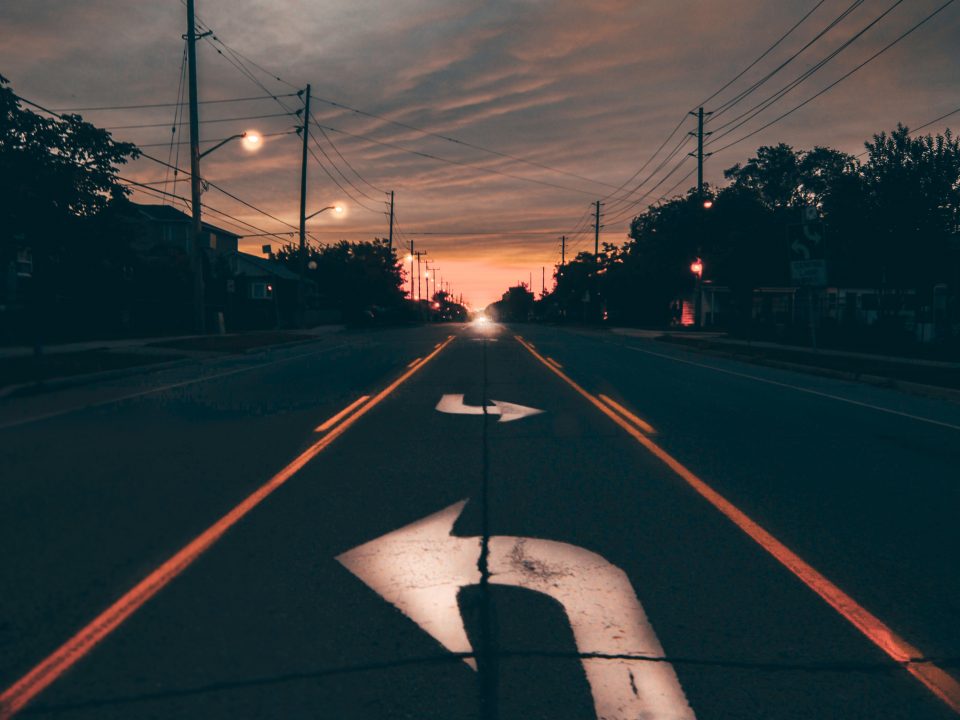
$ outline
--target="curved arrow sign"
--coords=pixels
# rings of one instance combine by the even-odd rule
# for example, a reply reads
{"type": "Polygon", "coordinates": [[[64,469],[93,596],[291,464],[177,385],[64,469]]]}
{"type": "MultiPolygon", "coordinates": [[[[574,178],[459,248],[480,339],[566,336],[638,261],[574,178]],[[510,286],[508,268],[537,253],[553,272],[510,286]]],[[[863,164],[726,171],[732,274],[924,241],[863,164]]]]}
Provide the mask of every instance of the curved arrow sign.
{"type": "MultiPolygon", "coordinates": [[[[486,408],[486,414],[500,416],[499,422],[509,422],[545,412],[542,410],[504,401],[492,400],[493,405],[486,408]]],[[[482,406],[469,406],[464,404],[464,394],[444,394],[436,407],[437,411],[450,414],[483,415],[485,412],[482,406]]]]}
{"type": "MultiPolygon", "coordinates": [[[[489,538],[490,583],[526,588],[549,595],[564,607],[580,654],[663,656],[663,650],[624,572],[596,554],[573,545],[541,539],[497,536],[489,538]]],[[[393,604],[451,652],[468,653],[473,652],[456,601],[461,588],[481,582],[478,564],[481,548],[481,537],[460,538],[450,533],[466,502],[462,501],[440,512],[341,554],[337,560],[387,601],[393,604]]],[[[695,716],[687,701],[671,664],[606,658],[581,659],[592,693],[598,720],[694,720],[695,716]]],[[[465,662],[476,670],[475,660],[465,657],[465,662]]]]}

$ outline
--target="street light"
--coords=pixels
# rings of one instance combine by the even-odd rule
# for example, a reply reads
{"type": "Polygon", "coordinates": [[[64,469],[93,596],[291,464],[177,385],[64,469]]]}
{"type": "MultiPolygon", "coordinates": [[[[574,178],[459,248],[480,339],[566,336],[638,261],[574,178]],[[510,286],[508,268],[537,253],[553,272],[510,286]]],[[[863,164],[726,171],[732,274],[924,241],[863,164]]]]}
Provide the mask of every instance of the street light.
{"type": "Polygon", "coordinates": [[[701,304],[701,283],[704,266],[701,258],[699,256],[690,266],[690,270],[696,277],[694,303],[694,328],[700,327],[701,304]]]}
{"type": "Polygon", "coordinates": [[[710,209],[712,208],[714,203],[712,199],[707,199],[703,201],[703,208],[706,209],[710,209]]]}
{"type": "Polygon", "coordinates": [[[334,206],[328,206],[321,209],[305,217],[304,219],[308,220],[328,210],[334,210],[335,213],[339,215],[344,212],[344,208],[338,204],[334,206]]]}
{"type": "Polygon", "coordinates": [[[229,142],[238,139],[242,139],[246,148],[251,151],[257,151],[262,145],[262,135],[256,131],[247,131],[242,133],[236,134],[226,138],[200,154],[199,158],[205,157],[229,142]]]}

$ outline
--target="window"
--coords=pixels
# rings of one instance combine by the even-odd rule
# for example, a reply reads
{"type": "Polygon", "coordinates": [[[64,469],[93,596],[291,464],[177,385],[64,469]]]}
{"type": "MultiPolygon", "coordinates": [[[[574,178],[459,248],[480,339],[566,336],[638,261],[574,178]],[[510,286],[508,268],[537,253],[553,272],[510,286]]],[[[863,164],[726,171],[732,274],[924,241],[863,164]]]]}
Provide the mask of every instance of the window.
{"type": "Polygon", "coordinates": [[[253,282],[250,286],[250,296],[252,299],[269,300],[273,298],[273,285],[265,282],[253,282]]]}

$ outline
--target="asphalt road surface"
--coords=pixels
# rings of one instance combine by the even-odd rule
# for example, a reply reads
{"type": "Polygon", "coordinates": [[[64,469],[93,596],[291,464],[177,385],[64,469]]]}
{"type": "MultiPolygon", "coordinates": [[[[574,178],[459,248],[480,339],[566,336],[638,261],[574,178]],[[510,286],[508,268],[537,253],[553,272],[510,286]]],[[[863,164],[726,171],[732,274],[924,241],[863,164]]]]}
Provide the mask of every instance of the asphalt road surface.
{"type": "Polygon", "coordinates": [[[461,719],[956,718],[960,713],[960,406],[892,391],[712,358],[638,339],[544,327],[473,324],[331,334],[313,343],[0,402],[0,716],[90,718],[370,718],[461,719]]]}

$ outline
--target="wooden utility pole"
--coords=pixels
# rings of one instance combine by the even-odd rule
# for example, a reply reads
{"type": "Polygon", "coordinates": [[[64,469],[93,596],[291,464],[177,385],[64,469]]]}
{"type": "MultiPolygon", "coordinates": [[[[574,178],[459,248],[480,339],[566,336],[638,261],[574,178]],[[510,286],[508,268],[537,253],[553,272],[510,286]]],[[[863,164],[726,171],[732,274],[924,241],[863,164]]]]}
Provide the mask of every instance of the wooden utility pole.
{"type": "Polygon", "coordinates": [[[417,301],[422,300],[421,273],[421,257],[427,255],[428,253],[424,251],[418,251],[414,253],[417,263],[417,301]]]}
{"type": "Polygon", "coordinates": [[[595,263],[599,263],[599,231],[601,227],[600,222],[600,211],[602,203],[598,200],[595,204],[595,252],[594,257],[595,263]]]}
{"type": "Polygon", "coordinates": [[[415,259],[414,248],[414,241],[412,238],[410,241],[410,249],[409,253],[410,257],[410,298],[412,302],[414,299],[414,268],[413,264],[415,259]]]}
{"type": "Polygon", "coordinates": [[[566,237],[564,234],[561,238],[561,270],[565,265],[565,251],[566,237]]]}
{"type": "Polygon", "coordinates": [[[389,232],[388,247],[392,250],[393,239],[394,223],[394,191],[390,191],[390,204],[389,227],[389,232]]]}
{"type": "Polygon", "coordinates": [[[197,75],[196,44],[198,37],[196,32],[194,0],[187,0],[187,35],[188,73],[190,122],[189,129],[191,176],[191,212],[192,218],[190,259],[193,277],[193,314],[195,331],[199,334],[206,332],[205,293],[203,271],[203,260],[204,250],[202,246],[201,188],[197,75]]]}
{"type": "Polygon", "coordinates": [[[298,288],[298,325],[303,326],[306,320],[305,293],[305,280],[307,259],[306,240],[307,169],[310,114],[311,85],[307,84],[305,93],[304,121],[302,127],[302,155],[300,184],[299,247],[298,267],[299,271],[298,288]]]}
{"type": "MultiPolygon", "coordinates": [[[[702,106],[697,111],[689,114],[697,116],[697,130],[695,134],[697,141],[697,148],[695,156],[697,161],[697,208],[698,226],[697,251],[698,261],[701,265],[703,225],[705,208],[704,203],[704,184],[703,177],[704,155],[703,149],[704,133],[704,121],[705,113],[702,106]]],[[[699,327],[701,322],[701,272],[697,277],[694,301],[694,327],[699,327]]]]}

